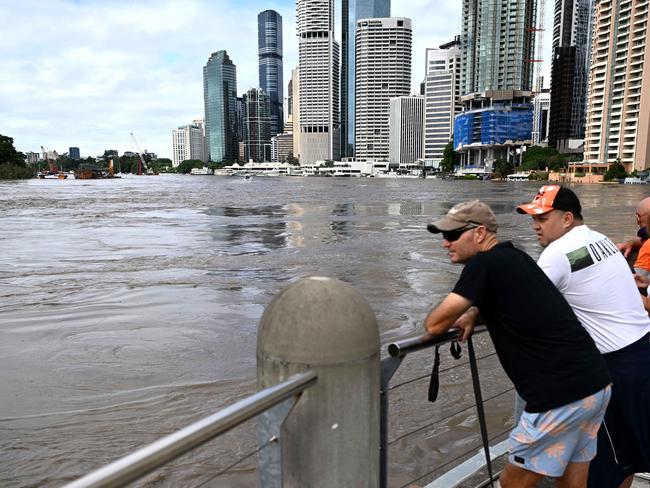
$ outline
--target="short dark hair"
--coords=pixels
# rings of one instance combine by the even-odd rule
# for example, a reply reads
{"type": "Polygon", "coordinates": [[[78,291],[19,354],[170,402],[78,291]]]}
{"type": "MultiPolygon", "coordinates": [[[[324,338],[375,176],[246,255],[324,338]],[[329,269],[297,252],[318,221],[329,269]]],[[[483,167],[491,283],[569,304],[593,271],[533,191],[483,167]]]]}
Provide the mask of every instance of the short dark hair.
{"type": "Polygon", "coordinates": [[[554,209],[571,212],[575,218],[582,220],[581,210],[582,210],[579,199],[573,190],[561,186],[553,201],[552,205],[554,209]]]}

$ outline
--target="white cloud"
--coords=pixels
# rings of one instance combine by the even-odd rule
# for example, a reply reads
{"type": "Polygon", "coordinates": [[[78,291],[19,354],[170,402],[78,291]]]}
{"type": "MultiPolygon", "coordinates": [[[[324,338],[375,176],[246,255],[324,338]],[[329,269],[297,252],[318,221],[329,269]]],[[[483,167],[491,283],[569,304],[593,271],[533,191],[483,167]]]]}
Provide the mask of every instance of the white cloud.
{"type": "MultiPolygon", "coordinates": [[[[202,69],[211,53],[225,48],[237,67],[239,94],[258,84],[257,39],[257,13],[267,9],[277,10],[283,17],[284,81],[285,90],[293,67],[297,65],[297,41],[295,29],[295,0],[183,0],[61,0],[8,2],[3,3],[3,41],[0,45],[3,72],[0,78],[0,133],[14,138],[17,148],[22,151],[37,151],[41,145],[64,153],[71,146],[79,146],[83,156],[99,154],[105,149],[133,150],[129,134],[134,131],[141,146],[162,156],[171,156],[171,129],[203,115],[203,92],[202,69]]],[[[424,74],[424,49],[449,41],[459,32],[461,3],[457,0],[392,0],[392,15],[412,18],[414,28],[412,85],[418,86],[424,74]]],[[[340,11],[336,12],[336,35],[340,39],[340,11]]]]}

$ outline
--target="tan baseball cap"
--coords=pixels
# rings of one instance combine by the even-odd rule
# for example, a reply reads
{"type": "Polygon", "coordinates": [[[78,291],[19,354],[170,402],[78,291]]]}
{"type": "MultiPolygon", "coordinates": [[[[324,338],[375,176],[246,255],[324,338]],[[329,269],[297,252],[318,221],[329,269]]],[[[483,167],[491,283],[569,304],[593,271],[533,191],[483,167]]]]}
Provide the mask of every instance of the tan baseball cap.
{"type": "Polygon", "coordinates": [[[461,229],[467,227],[477,227],[482,224],[488,231],[495,232],[497,229],[497,222],[494,214],[488,205],[478,200],[474,200],[460,203],[451,208],[445,217],[428,224],[427,228],[431,233],[436,233],[461,229]]]}

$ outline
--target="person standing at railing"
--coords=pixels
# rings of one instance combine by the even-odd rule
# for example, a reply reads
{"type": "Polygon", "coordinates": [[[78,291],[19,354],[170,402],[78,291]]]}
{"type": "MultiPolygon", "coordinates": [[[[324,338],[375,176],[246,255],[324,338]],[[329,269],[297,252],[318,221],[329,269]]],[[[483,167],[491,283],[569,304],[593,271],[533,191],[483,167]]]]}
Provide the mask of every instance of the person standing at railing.
{"type": "Polygon", "coordinates": [[[532,215],[533,228],[543,249],[537,263],[567,300],[581,323],[591,336],[606,362],[613,381],[612,396],[598,438],[598,452],[590,467],[588,488],[626,488],[631,485],[634,473],[650,471],[650,321],[633,276],[625,259],[611,240],[584,224],[581,205],[577,196],[571,189],[554,185],[547,185],[542,187],[532,203],[517,206],[517,212],[532,215]]]}
{"type": "Polygon", "coordinates": [[[647,237],[648,232],[648,228],[650,228],[650,197],[647,197],[638,204],[636,214],[637,221],[641,229],[645,229],[645,237],[639,232],[638,237],[642,243],[636,260],[634,264],[634,270],[644,278],[650,278],[650,241],[647,237]]]}
{"type": "Polygon", "coordinates": [[[581,325],[566,301],[553,284],[529,256],[508,242],[499,243],[497,239],[497,221],[491,209],[484,203],[477,200],[457,204],[442,218],[428,225],[428,231],[442,234],[444,248],[448,250],[451,263],[466,264],[453,290],[426,317],[425,328],[429,334],[442,334],[454,326],[463,329],[462,341],[471,334],[479,313],[486,324],[502,366],[518,392],[526,402],[526,410],[510,435],[509,461],[501,474],[500,483],[503,488],[532,488],[544,476],[554,477],[558,486],[566,488],[583,488],[586,483],[589,463],[596,453],[596,433],[602,420],[610,395],[610,379],[605,362],[590,337],[581,325]]]}
{"type": "Polygon", "coordinates": [[[646,217],[650,214],[650,197],[646,197],[638,203],[635,215],[638,228],[637,235],[635,238],[623,243],[618,243],[617,246],[623,253],[625,258],[629,258],[632,252],[639,250],[642,246],[650,238],[649,228],[646,217]]]}

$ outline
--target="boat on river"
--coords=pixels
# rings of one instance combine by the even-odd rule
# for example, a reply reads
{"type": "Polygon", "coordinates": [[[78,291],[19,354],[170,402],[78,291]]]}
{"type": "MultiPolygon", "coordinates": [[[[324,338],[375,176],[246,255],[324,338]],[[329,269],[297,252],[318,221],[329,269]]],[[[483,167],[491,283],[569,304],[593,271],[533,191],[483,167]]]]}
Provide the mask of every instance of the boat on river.
{"type": "MultiPolygon", "coordinates": [[[[70,176],[68,173],[62,172],[40,172],[37,174],[37,178],[42,179],[66,179],[70,176]]],[[[70,179],[74,179],[74,176],[70,179]]]]}
{"type": "Polygon", "coordinates": [[[191,175],[211,175],[213,174],[213,170],[208,167],[204,167],[200,168],[192,168],[190,172],[191,175]]]}

